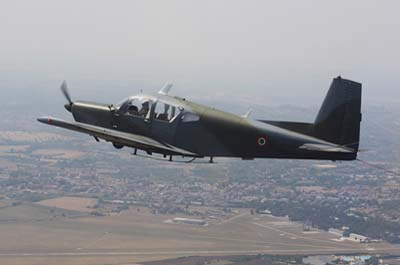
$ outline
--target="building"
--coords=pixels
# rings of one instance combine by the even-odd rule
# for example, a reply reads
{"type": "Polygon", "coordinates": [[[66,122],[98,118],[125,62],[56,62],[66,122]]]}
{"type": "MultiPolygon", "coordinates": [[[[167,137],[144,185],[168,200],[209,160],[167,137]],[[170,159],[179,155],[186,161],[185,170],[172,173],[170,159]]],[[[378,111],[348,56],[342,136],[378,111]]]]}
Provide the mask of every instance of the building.
{"type": "Polygon", "coordinates": [[[264,210],[260,210],[256,213],[261,214],[263,214],[270,215],[271,213],[272,212],[266,209],[264,210]]]}
{"type": "Polygon", "coordinates": [[[351,240],[356,241],[362,243],[367,243],[369,242],[369,238],[368,237],[353,233],[350,233],[349,238],[351,240]]]}

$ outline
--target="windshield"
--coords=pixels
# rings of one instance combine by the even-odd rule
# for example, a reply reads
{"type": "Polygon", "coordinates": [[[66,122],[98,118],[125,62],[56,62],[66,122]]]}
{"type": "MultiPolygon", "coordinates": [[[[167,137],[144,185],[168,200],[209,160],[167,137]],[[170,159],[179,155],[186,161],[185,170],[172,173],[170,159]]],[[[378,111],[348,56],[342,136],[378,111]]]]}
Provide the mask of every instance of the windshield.
{"type": "Polygon", "coordinates": [[[146,97],[132,97],[123,101],[117,105],[118,112],[129,115],[134,116],[146,118],[150,118],[150,112],[152,104],[152,100],[146,97]]]}

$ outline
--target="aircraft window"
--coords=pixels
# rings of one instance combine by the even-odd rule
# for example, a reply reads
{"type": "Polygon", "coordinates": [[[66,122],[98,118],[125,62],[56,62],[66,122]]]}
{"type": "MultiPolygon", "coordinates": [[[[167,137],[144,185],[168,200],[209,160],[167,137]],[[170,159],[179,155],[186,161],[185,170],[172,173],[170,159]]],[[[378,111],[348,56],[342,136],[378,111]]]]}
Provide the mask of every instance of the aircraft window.
{"type": "Polygon", "coordinates": [[[174,106],[160,102],[159,101],[156,105],[155,111],[154,114],[154,119],[163,121],[170,122],[178,115],[180,111],[174,106]]]}
{"type": "Polygon", "coordinates": [[[133,98],[128,103],[124,111],[124,113],[128,115],[137,116],[145,118],[149,118],[150,112],[151,104],[150,100],[147,99],[133,98]]]}
{"type": "Polygon", "coordinates": [[[199,116],[193,113],[187,112],[189,113],[185,113],[182,117],[182,122],[194,122],[199,120],[200,118],[199,116]]]}

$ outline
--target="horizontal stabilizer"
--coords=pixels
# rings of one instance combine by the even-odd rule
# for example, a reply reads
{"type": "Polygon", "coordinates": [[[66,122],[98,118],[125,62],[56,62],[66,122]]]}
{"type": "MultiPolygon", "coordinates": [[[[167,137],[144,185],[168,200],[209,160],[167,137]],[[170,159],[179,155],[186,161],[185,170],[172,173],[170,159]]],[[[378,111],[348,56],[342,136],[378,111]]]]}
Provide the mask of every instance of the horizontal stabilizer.
{"type": "Polygon", "coordinates": [[[327,152],[338,153],[354,153],[356,152],[352,149],[336,145],[317,144],[307,143],[302,145],[298,148],[311,151],[327,152]]]}

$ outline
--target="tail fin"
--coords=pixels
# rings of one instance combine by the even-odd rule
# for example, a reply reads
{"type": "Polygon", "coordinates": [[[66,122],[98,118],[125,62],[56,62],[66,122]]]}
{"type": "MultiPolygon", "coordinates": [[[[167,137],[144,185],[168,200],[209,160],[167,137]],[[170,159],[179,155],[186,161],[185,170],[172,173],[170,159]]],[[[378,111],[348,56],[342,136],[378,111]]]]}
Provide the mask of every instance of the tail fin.
{"type": "Polygon", "coordinates": [[[314,123],[314,135],[319,138],[336,144],[346,146],[358,151],[360,130],[361,114],[361,84],[350,80],[343,79],[340,77],[335,78],[332,83],[320,109],[314,123]]]}

